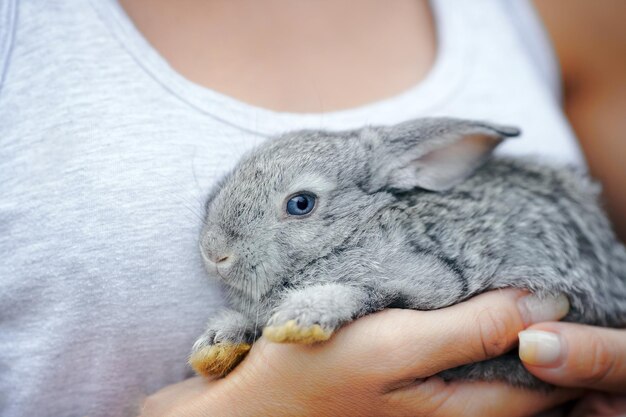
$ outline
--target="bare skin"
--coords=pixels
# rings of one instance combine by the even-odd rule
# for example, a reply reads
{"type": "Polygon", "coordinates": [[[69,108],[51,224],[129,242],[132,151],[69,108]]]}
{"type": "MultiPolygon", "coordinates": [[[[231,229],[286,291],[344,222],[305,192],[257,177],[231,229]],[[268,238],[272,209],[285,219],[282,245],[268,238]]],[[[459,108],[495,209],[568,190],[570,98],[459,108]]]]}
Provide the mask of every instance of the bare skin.
{"type": "MultiPolygon", "coordinates": [[[[434,24],[427,0],[397,0],[392,7],[378,0],[298,2],[279,0],[203,1],[121,0],[122,5],[141,31],[174,68],[190,80],[255,105],[279,111],[300,112],[323,112],[353,107],[397,94],[420,81],[432,66],[436,52],[434,24]]],[[[607,206],[620,237],[626,239],[626,164],[621,160],[626,153],[626,117],[626,26],[622,24],[626,3],[621,0],[590,2],[583,0],[535,0],[560,60],[564,85],[564,108],[580,140],[592,173],[603,183],[607,206]]],[[[217,382],[194,379],[166,388],[148,399],[145,415],[203,415],[209,409],[212,415],[230,415],[233,403],[241,407],[236,415],[250,415],[272,402],[300,407],[301,415],[312,415],[321,395],[334,400],[336,414],[344,410],[380,411],[381,404],[389,404],[389,397],[365,389],[378,382],[358,373],[367,367],[368,354],[380,357],[376,349],[357,355],[348,349],[364,332],[379,331],[386,316],[404,314],[396,311],[360,320],[338,334],[335,340],[313,349],[258,343],[233,375],[217,382]],[[342,371],[355,379],[342,379],[321,361],[333,358],[340,365],[356,357],[361,361],[342,371]],[[302,385],[301,375],[308,375],[306,384],[302,385]],[[334,384],[324,386],[334,375],[334,384]],[[315,374],[316,365],[325,372],[315,374]]],[[[461,406],[463,415],[511,415],[512,408],[524,416],[562,402],[570,393],[541,398],[500,385],[454,384],[447,388],[431,380],[410,389],[410,395],[394,395],[397,415],[458,415],[461,406]]],[[[617,392],[625,380],[626,350],[607,350],[626,341],[626,331],[608,331],[580,326],[548,324],[549,330],[577,348],[577,361],[571,361],[566,351],[555,366],[527,364],[530,371],[549,382],[617,392]],[[610,357],[609,380],[594,376],[606,361],[610,357]]],[[[426,360],[439,370],[468,360],[467,352],[457,352],[457,356],[441,360],[435,353],[426,360]]],[[[579,408],[611,405],[618,398],[595,394],[585,397],[579,408]]],[[[431,333],[417,335],[434,343],[444,336],[433,329],[431,333]]],[[[412,369],[411,378],[424,377],[435,370],[412,369]]],[[[439,324],[442,312],[429,312],[429,319],[439,324]]],[[[406,326],[420,322],[412,312],[406,318],[406,326]]],[[[467,324],[475,335],[480,333],[475,324],[467,324]]],[[[264,414],[280,415],[285,407],[264,414]]]]}
{"type": "Polygon", "coordinates": [[[144,35],[175,69],[194,82],[258,106],[280,111],[297,112],[321,112],[353,107],[402,92],[420,81],[433,65],[436,51],[433,21],[426,1],[396,0],[391,8],[387,3],[374,0],[359,1],[358,5],[352,0],[323,1],[319,2],[274,0],[210,1],[188,0],[174,2],[166,0],[122,0],[122,5],[144,35]]]}

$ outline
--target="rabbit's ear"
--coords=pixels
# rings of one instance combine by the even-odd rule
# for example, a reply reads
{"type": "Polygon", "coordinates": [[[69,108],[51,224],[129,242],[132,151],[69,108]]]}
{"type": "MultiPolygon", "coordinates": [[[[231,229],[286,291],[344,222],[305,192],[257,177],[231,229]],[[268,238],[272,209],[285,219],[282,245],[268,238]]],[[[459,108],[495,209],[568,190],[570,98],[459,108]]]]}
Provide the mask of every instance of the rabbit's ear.
{"type": "Polygon", "coordinates": [[[492,124],[483,122],[444,118],[433,118],[429,119],[419,119],[394,126],[381,128],[368,135],[374,142],[370,148],[372,153],[370,159],[372,170],[370,188],[374,190],[385,188],[406,190],[418,187],[434,191],[443,191],[461,182],[485,161],[504,138],[518,136],[521,132],[517,128],[492,124]]]}

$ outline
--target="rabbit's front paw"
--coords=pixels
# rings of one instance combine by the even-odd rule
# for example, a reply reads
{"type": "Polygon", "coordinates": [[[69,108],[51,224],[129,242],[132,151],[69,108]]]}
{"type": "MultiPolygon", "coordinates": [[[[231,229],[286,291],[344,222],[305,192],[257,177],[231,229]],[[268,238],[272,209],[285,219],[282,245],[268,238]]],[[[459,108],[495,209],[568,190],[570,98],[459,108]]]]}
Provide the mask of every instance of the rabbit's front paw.
{"type": "Polygon", "coordinates": [[[315,324],[308,326],[303,326],[298,324],[297,320],[290,320],[285,323],[280,325],[272,325],[265,327],[262,335],[271,341],[279,343],[294,343],[309,344],[328,340],[332,334],[332,330],[324,329],[320,324],[315,324]]]}
{"type": "Polygon", "coordinates": [[[188,361],[195,372],[206,377],[215,376],[219,377],[224,376],[232,370],[235,366],[241,362],[252,346],[247,343],[240,343],[227,340],[216,340],[216,331],[207,331],[194,345],[193,350],[188,361]]]}
{"type": "Polygon", "coordinates": [[[281,305],[275,310],[263,332],[264,337],[274,342],[285,343],[297,343],[308,344],[328,340],[334,331],[344,324],[368,312],[368,295],[362,290],[340,284],[327,283],[295,290],[288,294],[281,305]]]}
{"type": "Polygon", "coordinates": [[[277,311],[270,319],[267,326],[263,329],[263,336],[271,341],[279,343],[294,343],[309,344],[324,341],[329,339],[336,327],[336,320],[332,320],[321,313],[317,311],[300,308],[277,311]]]}

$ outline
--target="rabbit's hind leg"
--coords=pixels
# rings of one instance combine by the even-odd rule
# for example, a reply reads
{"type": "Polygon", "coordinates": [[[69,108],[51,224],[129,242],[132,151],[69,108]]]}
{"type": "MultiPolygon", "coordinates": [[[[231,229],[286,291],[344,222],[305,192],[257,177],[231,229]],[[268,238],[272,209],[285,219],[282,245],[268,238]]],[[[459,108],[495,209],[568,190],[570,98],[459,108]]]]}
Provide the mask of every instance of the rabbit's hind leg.
{"type": "Polygon", "coordinates": [[[498,357],[485,361],[468,364],[441,372],[438,375],[446,381],[497,381],[506,382],[514,386],[519,387],[546,392],[553,390],[553,386],[546,383],[536,378],[525,369],[517,354],[517,350],[498,357]]]}

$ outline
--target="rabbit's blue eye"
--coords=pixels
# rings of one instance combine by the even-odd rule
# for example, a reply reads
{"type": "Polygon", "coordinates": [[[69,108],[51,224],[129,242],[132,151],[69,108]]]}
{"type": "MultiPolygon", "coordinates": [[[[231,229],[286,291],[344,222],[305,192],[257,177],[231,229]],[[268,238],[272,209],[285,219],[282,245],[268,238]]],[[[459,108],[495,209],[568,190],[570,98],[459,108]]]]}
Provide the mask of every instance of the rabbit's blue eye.
{"type": "Polygon", "coordinates": [[[288,214],[298,216],[307,214],[311,212],[315,205],[316,198],[313,194],[304,193],[303,194],[299,194],[292,197],[288,200],[286,209],[287,209],[288,214]]]}

